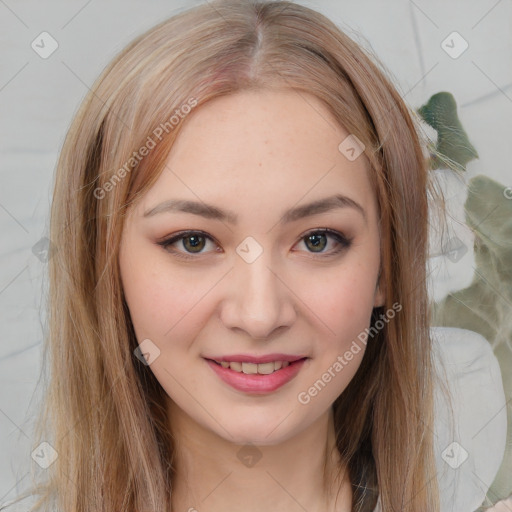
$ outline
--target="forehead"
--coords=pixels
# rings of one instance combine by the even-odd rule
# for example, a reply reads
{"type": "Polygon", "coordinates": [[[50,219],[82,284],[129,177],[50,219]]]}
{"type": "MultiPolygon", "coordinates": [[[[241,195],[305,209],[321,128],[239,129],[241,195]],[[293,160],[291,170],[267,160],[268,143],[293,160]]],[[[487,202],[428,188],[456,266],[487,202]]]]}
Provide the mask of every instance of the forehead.
{"type": "Polygon", "coordinates": [[[303,200],[307,202],[337,193],[345,194],[361,204],[376,203],[368,175],[368,162],[364,153],[354,159],[348,159],[344,147],[351,142],[349,133],[335,121],[325,105],[313,95],[291,90],[266,91],[245,91],[215,99],[199,107],[189,115],[169,154],[166,167],[141,204],[141,209],[146,209],[156,202],[173,198],[188,199],[221,205],[229,205],[229,209],[242,212],[256,206],[278,204],[291,206],[303,200]]]}

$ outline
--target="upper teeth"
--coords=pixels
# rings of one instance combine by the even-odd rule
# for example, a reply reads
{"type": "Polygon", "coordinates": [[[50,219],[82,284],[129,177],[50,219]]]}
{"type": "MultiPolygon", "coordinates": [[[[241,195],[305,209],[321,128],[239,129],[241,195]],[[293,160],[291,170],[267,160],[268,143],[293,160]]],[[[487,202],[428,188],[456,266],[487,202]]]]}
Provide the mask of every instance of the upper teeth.
{"type": "Polygon", "coordinates": [[[225,368],[229,368],[237,372],[242,372],[246,374],[270,374],[282,368],[287,367],[290,363],[287,361],[278,361],[258,364],[245,362],[241,363],[240,362],[236,362],[216,361],[220,364],[225,368]]]}

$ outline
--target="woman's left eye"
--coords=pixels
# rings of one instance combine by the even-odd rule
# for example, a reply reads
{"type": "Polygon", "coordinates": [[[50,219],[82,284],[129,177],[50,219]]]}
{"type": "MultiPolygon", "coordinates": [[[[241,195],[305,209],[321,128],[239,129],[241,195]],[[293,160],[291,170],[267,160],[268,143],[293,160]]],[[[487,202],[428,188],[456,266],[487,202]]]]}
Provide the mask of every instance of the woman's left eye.
{"type": "Polygon", "coordinates": [[[310,232],[301,238],[307,248],[311,247],[313,249],[311,252],[319,254],[322,256],[330,256],[336,254],[349,247],[352,242],[339,232],[328,229],[319,229],[310,232]],[[327,238],[335,239],[336,245],[335,249],[325,253],[321,251],[328,245],[327,238]]]}
{"type": "MultiPolygon", "coordinates": [[[[308,249],[314,254],[318,254],[321,256],[330,256],[338,253],[350,246],[352,242],[339,232],[328,229],[319,229],[311,231],[302,237],[299,242],[303,242],[308,249]],[[328,238],[335,240],[335,248],[328,252],[323,251],[328,245],[328,238]]],[[[191,259],[194,254],[202,254],[207,242],[216,243],[212,237],[201,231],[184,231],[173,236],[157,243],[165,249],[174,253],[179,257],[191,259]],[[184,252],[174,247],[178,242],[181,242],[181,247],[186,251],[184,252]]]]}

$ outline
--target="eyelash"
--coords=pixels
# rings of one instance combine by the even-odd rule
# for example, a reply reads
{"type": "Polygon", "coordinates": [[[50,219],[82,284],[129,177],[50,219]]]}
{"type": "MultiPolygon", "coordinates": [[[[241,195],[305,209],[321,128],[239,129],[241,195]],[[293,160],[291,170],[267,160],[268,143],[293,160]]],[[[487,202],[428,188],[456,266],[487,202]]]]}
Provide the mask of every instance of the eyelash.
{"type": "MultiPolygon", "coordinates": [[[[179,258],[188,260],[195,259],[203,253],[186,253],[173,249],[169,249],[171,245],[190,236],[198,235],[216,243],[216,241],[211,236],[204,232],[199,230],[187,230],[178,233],[167,239],[157,242],[157,244],[163,247],[166,251],[174,253],[179,258]]],[[[321,258],[331,257],[349,248],[352,240],[347,238],[339,232],[325,228],[318,228],[320,229],[311,230],[300,237],[299,241],[303,241],[309,236],[319,234],[324,234],[329,235],[337,241],[339,247],[329,253],[319,253],[309,252],[321,258]]]]}

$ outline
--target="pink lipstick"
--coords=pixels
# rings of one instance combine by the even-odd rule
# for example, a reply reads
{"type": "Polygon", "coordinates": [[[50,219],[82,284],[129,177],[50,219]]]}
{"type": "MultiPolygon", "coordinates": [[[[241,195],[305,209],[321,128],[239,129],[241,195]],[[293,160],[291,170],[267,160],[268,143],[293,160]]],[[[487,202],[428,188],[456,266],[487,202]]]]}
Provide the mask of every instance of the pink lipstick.
{"type": "Polygon", "coordinates": [[[295,356],[283,354],[270,354],[262,356],[238,355],[205,358],[208,364],[221,380],[239,391],[256,394],[263,394],[275,391],[293,379],[299,372],[308,357],[302,356],[295,356]]]}

